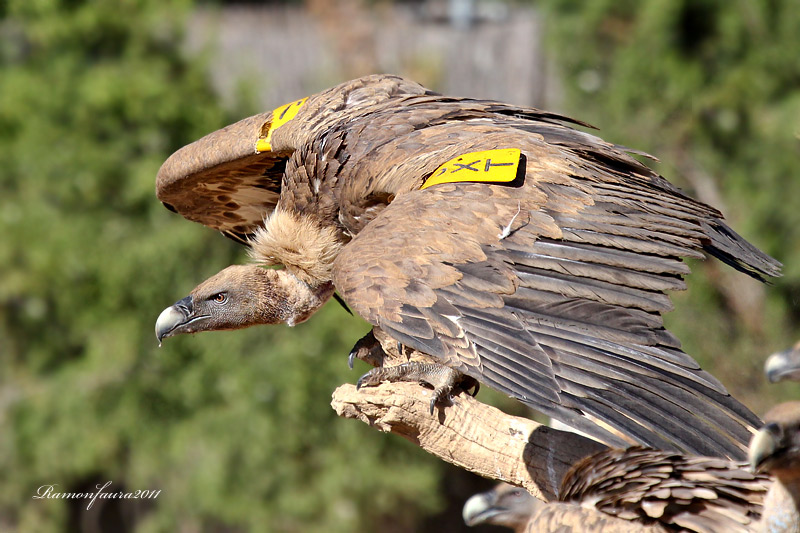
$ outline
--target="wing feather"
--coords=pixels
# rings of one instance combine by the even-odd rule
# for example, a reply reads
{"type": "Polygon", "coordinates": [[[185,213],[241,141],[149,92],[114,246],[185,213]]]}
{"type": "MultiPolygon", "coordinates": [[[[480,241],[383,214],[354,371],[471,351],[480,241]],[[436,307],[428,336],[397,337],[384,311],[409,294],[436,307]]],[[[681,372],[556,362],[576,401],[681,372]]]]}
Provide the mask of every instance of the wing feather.
{"type": "MultiPolygon", "coordinates": [[[[566,514],[572,513],[570,505],[580,504],[582,508],[592,509],[608,517],[616,517],[619,531],[625,531],[625,525],[643,524],[699,533],[714,533],[718,531],[743,532],[751,531],[759,521],[769,484],[768,477],[749,472],[745,463],[702,457],[690,457],[667,452],[635,447],[625,450],[607,450],[587,457],[572,467],[563,480],[559,496],[562,512],[566,514]]],[[[530,530],[556,531],[544,528],[545,522],[539,523],[534,519],[530,524],[539,528],[530,530]]]]}
{"type": "Polygon", "coordinates": [[[665,291],[684,289],[682,255],[701,255],[700,226],[691,218],[680,223],[659,224],[663,214],[653,215],[643,208],[626,207],[632,220],[641,215],[648,218],[649,229],[609,224],[613,217],[611,204],[587,204],[584,198],[567,203],[564,214],[552,197],[526,193],[525,187],[539,185],[530,174],[525,186],[517,189],[476,184],[445,185],[400,195],[343,249],[334,267],[334,282],[345,299],[361,314],[400,341],[581,430],[617,446],[637,443],[700,454],[741,457],[757,418],[727,394],[723,386],[680,349],[678,340],[663,328],[661,314],[673,308],[665,291]],[[518,210],[534,212],[536,217],[520,216],[506,239],[497,236],[518,210]],[[548,222],[540,217],[547,217],[561,229],[560,240],[549,235],[548,222]],[[424,273],[449,271],[447,275],[427,278],[424,273]],[[633,440],[628,442],[610,431],[611,427],[633,440]],[[397,295],[397,305],[379,295],[397,295]],[[389,303],[389,307],[375,306],[378,301],[389,303]],[[386,253],[387,243],[397,254],[386,253]],[[569,226],[594,228],[569,230],[569,226]]]}

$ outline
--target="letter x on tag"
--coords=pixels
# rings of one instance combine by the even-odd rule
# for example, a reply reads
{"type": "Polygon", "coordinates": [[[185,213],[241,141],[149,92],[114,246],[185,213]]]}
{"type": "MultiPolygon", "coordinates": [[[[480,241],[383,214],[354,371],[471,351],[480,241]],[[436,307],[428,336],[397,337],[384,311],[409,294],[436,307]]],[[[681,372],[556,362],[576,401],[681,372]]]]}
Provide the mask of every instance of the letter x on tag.
{"type": "Polygon", "coordinates": [[[434,171],[421,188],[425,189],[434,185],[445,183],[469,182],[506,183],[516,180],[521,154],[520,149],[496,149],[484,151],[466,153],[445,163],[434,171]]]}

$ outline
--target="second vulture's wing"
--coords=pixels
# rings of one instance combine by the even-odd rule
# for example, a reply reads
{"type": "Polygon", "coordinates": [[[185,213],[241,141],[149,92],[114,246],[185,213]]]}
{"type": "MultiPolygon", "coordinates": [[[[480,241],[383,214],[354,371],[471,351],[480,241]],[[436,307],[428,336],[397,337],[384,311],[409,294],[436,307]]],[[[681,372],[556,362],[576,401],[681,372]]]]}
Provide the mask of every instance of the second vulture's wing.
{"type": "Polygon", "coordinates": [[[746,469],[747,464],[716,458],[694,457],[643,448],[632,448],[625,450],[609,449],[585,458],[574,465],[566,475],[559,494],[560,503],[547,505],[529,522],[527,532],[580,532],[681,531],[701,533],[744,533],[753,531],[759,520],[770,483],[768,476],[753,474],[746,469]]]}
{"type": "Polygon", "coordinates": [[[418,143],[430,147],[441,141],[457,144],[461,153],[506,147],[522,149],[521,175],[510,184],[444,183],[401,194],[345,246],[336,261],[332,280],[351,308],[398,340],[612,446],[631,445],[611,432],[609,426],[643,445],[695,454],[742,458],[757,417],[727,393],[723,386],[680,349],[678,340],[664,329],[661,314],[673,308],[665,291],[685,288],[681,276],[689,272],[681,257],[702,257],[701,250],[715,239],[706,233],[731,231],[717,218],[718,213],[679,194],[671,185],[661,189],[650,179],[623,179],[623,172],[607,172],[533,136],[474,131],[458,142],[457,125],[420,131],[418,143]]]}

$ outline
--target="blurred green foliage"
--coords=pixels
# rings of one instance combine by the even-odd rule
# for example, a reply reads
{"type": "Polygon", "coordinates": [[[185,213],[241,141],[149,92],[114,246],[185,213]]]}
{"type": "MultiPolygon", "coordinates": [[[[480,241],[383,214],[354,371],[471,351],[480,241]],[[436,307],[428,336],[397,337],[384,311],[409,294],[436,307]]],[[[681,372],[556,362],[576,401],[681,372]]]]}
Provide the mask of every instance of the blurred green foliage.
{"type": "Polygon", "coordinates": [[[600,134],[605,139],[652,153],[664,162],[650,165],[693,196],[720,208],[734,229],[784,263],[784,277],[765,287],[712,260],[691,263],[694,274],[688,277],[689,291],[673,295],[677,310],[667,315],[667,324],[684,343],[684,349],[727,385],[732,392],[759,413],[778,399],[797,398],[800,388],[796,384],[766,385],[761,369],[766,355],[793,343],[800,334],[800,128],[800,11],[793,0],[738,1],[720,0],[592,0],[545,0],[548,39],[561,75],[566,113],[601,127],[600,134]]]}
{"type": "Polygon", "coordinates": [[[222,110],[210,87],[204,62],[181,55],[181,25],[191,3],[154,0],[11,0],[0,13],[0,323],[0,528],[4,531],[124,531],[135,522],[137,531],[373,531],[384,517],[403,509],[397,524],[412,524],[418,515],[439,503],[434,494],[440,464],[400,439],[385,436],[360,423],[338,419],[328,404],[334,386],[357,378],[345,360],[351,346],[368,327],[331,304],[310,323],[293,328],[270,328],[170,340],[157,350],[152,326],[159,311],[187,293],[194,284],[230,263],[246,261],[243,251],[216,233],[166,211],[154,197],[154,177],[161,162],[176,148],[255,110],[222,110]],[[110,479],[109,490],[162,489],[158,499],[121,510],[98,503],[88,512],[85,501],[32,500],[41,484],[58,484],[57,492],[88,491],[110,479]],[[402,465],[402,476],[388,475],[402,465]]]}

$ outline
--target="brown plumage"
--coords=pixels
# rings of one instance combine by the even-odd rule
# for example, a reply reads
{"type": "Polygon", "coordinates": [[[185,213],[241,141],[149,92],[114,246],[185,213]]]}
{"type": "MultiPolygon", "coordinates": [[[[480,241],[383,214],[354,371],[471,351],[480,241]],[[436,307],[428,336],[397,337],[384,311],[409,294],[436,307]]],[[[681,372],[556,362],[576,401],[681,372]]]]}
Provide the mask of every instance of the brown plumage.
{"type": "Polygon", "coordinates": [[[500,483],[490,490],[474,495],[468,499],[463,508],[462,515],[465,522],[468,526],[475,526],[483,524],[489,524],[505,527],[520,533],[524,532],[534,512],[544,504],[524,489],[505,483],[500,483]]]}
{"type": "Polygon", "coordinates": [[[692,457],[642,448],[632,448],[627,450],[613,449],[604,451],[586,458],[570,469],[562,483],[558,502],[545,505],[533,516],[525,531],[542,533],[555,532],[619,533],[632,531],[651,532],[681,531],[711,533],[724,532],[729,533],[754,531],[759,522],[764,498],[770,484],[766,476],[749,473],[746,464],[715,458],[692,457]]]}
{"type": "Polygon", "coordinates": [[[769,411],[764,417],[765,424],[753,438],[749,450],[749,459],[752,469],[757,472],[769,474],[774,480],[764,503],[763,518],[759,531],[774,533],[800,533],[800,401],[795,401],[778,405],[769,411]]]}
{"type": "Polygon", "coordinates": [[[800,340],[792,347],[769,356],[765,364],[765,374],[770,382],[774,383],[786,380],[800,381],[800,340]]]}
{"type": "Polygon", "coordinates": [[[242,282],[242,271],[225,272],[199,285],[182,305],[165,310],[156,325],[159,338],[190,331],[220,329],[221,306],[249,316],[236,326],[264,323],[299,323],[336,289],[353,310],[397,341],[520,400],[607,443],[621,447],[635,443],[705,455],[742,457],[757,418],[679,348],[679,341],[663,327],[661,315],[673,307],[664,291],[685,289],[682,276],[689,271],[680,257],[702,257],[704,251],[755,277],[778,275],[780,265],[735,234],[713,208],[692,200],[619,147],[565,125],[572,120],[551,113],[494,102],[439,96],[412,82],[389,76],[371,76],[337,86],[286,108],[253,117],[212,134],[176,152],[162,167],[157,180],[157,195],[169,208],[252,246],[257,264],[243,267],[257,273],[263,264],[284,266],[273,275],[301,293],[273,292],[276,283],[261,285],[269,292],[243,301],[230,297],[242,282]],[[500,159],[470,154],[493,149],[519,149],[512,180],[501,183],[463,182],[424,186],[433,173],[450,172],[453,177],[485,175],[500,159]],[[261,303],[305,309],[303,313],[254,313],[243,308],[261,303]],[[621,440],[608,427],[629,436],[621,440]]]}

